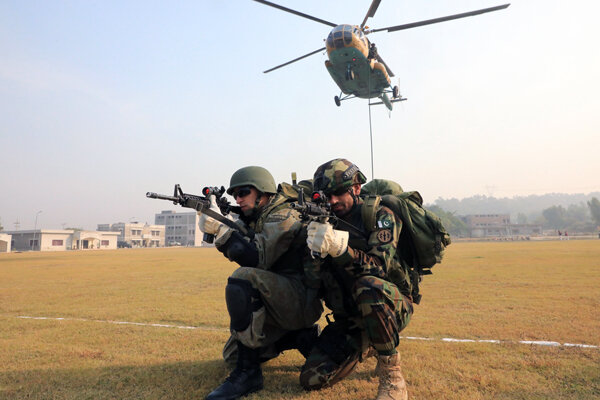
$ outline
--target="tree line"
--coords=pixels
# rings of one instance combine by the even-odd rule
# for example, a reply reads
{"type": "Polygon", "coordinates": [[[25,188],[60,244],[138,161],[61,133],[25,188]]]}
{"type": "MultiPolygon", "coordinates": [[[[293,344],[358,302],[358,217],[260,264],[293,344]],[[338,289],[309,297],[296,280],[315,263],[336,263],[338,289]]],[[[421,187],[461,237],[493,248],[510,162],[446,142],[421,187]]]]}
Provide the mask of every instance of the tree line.
{"type": "Polygon", "coordinates": [[[468,227],[460,217],[475,214],[509,214],[511,218],[511,223],[541,225],[543,229],[566,230],[570,232],[589,233],[597,232],[600,228],[600,193],[596,192],[588,195],[578,194],[573,195],[565,194],[556,194],[538,195],[510,198],[498,198],[479,195],[459,200],[438,198],[433,204],[430,204],[426,207],[438,215],[451,235],[458,235],[465,236],[469,234],[468,227]]]}

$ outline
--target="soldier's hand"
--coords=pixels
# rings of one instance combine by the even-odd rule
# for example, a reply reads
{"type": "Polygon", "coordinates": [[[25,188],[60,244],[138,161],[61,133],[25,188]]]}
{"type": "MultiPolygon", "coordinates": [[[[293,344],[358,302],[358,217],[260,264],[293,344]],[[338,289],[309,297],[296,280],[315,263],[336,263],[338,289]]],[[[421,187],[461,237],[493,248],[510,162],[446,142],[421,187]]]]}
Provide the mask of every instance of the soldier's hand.
{"type": "Polygon", "coordinates": [[[308,235],[307,240],[307,244],[312,253],[319,253],[322,258],[323,258],[330,254],[333,257],[338,257],[346,252],[348,245],[349,233],[344,231],[334,230],[329,224],[312,221],[308,226],[307,231],[308,235]]]}
{"type": "MultiPolygon", "coordinates": [[[[220,222],[211,217],[210,217],[203,213],[202,214],[199,210],[198,215],[200,216],[198,225],[200,230],[205,233],[215,235],[218,233],[222,225],[220,222]]],[[[221,213],[216,203],[216,198],[213,194],[209,197],[210,201],[210,209],[216,212],[221,213]]]]}

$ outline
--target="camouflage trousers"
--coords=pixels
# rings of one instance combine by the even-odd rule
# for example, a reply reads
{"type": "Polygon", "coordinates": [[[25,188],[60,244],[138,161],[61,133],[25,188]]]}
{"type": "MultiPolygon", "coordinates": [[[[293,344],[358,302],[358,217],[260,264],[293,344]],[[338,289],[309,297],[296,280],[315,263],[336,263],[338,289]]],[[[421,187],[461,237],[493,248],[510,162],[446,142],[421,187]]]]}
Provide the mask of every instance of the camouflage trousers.
{"type": "Polygon", "coordinates": [[[358,278],[352,290],[353,299],[358,310],[358,316],[349,318],[339,318],[325,327],[317,343],[313,348],[302,369],[300,377],[300,383],[306,390],[313,390],[331,386],[350,374],[356,366],[365,356],[371,347],[375,349],[378,354],[387,355],[394,354],[399,343],[399,334],[408,324],[413,311],[412,301],[401,294],[397,287],[393,283],[371,276],[358,278]]]}
{"type": "Polygon", "coordinates": [[[261,359],[267,359],[275,357],[278,353],[273,353],[273,344],[287,332],[310,327],[319,319],[323,310],[322,303],[316,292],[306,288],[301,279],[256,268],[241,267],[234,271],[231,277],[248,281],[259,293],[262,307],[252,313],[250,325],[242,332],[231,329],[231,336],[225,345],[223,351],[223,357],[228,364],[235,364],[237,357],[237,340],[251,348],[261,348],[261,359]]]}

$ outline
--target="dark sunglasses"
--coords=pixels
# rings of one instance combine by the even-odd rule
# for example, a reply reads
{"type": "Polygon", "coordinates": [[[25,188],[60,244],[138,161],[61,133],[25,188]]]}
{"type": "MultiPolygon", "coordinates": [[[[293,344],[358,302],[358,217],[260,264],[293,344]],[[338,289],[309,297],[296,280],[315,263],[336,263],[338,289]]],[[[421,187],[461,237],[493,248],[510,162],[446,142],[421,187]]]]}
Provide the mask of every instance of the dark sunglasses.
{"type": "Polygon", "coordinates": [[[245,197],[251,193],[251,187],[247,186],[239,188],[237,191],[234,191],[233,194],[234,199],[241,198],[245,197]]]}

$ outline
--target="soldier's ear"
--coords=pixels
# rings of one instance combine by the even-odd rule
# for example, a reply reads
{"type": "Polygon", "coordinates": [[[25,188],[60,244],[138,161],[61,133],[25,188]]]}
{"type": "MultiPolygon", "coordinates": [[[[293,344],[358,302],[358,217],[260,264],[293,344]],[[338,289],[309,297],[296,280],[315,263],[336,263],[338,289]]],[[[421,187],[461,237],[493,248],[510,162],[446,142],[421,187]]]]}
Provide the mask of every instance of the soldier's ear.
{"type": "Polygon", "coordinates": [[[266,193],[262,193],[260,196],[260,205],[263,206],[267,204],[270,200],[273,195],[266,193]]]}
{"type": "Polygon", "coordinates": [[[353,194],[356,196],[360,195],[361,189],[361,184],[355,184],[352,186],[353,194]]]}

